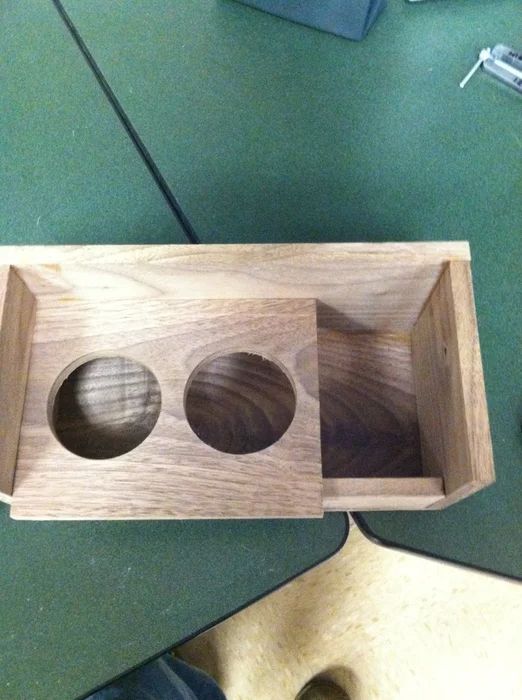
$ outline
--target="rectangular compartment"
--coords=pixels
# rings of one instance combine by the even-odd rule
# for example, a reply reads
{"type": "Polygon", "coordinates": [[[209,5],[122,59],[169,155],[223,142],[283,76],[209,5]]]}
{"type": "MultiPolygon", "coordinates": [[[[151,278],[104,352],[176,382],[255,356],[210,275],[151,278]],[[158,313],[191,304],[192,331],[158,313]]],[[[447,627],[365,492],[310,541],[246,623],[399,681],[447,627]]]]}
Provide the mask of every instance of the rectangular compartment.
{"type": "MultiPolygon", "coordinates": [[[[27,299],[36,298],[37,313],[49,309],[57,318],[72,302],[134,300],[138,308],[140,299],[317,299],[319,376],[324,510],[419,509],[444,507],[493,482],[494,471],[471,280],[468,243],[440,243],[153,246],[37,247],[5,248],[0,252],[0,264],[9,266],[26,287],[27,299]]],[[[16,504],[16,492],[9,489],[13,464],[0,463],[3,498],[16,504]]],[[[2,321],[0,347],[5,347],[13,323],[2,321]]],[[[23,371],[18,385],[18,402],[23,388],[23,371]]]]}
{"type": "Polygon", "coordinates": [[[409,332],[398,334],[371,332],[319,330],[319,347],[324,491],[323,504],[326,510],[355,509],[375,510],[441,508],[465,497],[494,481],[493,461],[469,262],[457,260],[445,264],[409,332]]]}
{"type": "Polygon", "coordinates": [[[323,474],[324,480],[323,503],[326,510],[395,509],[426,508],[444,497],[443,480],[439,477],[429,477],[424,474],[415,388],[410,333],[353,333],[319,328],[319,363],[323,474]]]}

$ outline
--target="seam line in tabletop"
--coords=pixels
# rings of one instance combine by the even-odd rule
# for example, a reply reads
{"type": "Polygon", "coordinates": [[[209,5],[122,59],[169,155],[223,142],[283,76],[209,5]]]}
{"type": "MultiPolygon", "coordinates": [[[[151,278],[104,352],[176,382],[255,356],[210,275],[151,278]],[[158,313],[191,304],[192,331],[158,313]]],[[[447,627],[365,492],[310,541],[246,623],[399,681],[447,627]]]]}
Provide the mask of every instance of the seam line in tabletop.
{"type": "Polygon", "coordinates": [[[137,150],[172,212],[181,226],[186,237],[190,243],[199,244],[200,240],[193,227],[174,194],[167,183],[132,123],[99,67],[76,27],[67,13],[60,0],[51,0],[54,6],[88,65],[130,139],[137,150]]]}

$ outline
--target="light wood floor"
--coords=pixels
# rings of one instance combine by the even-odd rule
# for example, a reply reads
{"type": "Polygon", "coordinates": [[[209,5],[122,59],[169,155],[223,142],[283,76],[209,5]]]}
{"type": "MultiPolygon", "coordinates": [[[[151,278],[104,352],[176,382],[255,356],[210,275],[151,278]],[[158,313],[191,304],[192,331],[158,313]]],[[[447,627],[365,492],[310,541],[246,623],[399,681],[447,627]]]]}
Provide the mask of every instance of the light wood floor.
{"type": "Polygon", "coordinates": [[[522,700],[522,585],[410,555],[387,550],[370,542],[353,526],[346,546],[337,556],[182,647],[178,652],[185,659],[203,668],[216,678],[230,700],[293,700],[300,688],[314,675],[327,670],[350,694],[351,700],[463,700],[522,700]]]}

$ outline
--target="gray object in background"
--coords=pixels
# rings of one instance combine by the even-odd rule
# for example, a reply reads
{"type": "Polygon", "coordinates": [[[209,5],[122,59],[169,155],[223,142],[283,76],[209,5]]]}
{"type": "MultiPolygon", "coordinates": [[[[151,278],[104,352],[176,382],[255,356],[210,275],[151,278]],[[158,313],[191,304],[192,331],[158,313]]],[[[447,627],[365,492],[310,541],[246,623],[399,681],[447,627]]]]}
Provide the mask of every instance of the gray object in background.
{"type": "Polygon", "coordinates": [[[353,40],[362,40],[386,5],[387,0],[237,0],[242,3],[278,16],[288,20],[353,40]]]}
{"type": "Polygon", "coordinates": [[[484,70],[519,92],[522,93],[522,53],[504,45],[500,44],[493,48],[490,55],[483,63],[484,70]]]}
{"type": "Polygon", "coordinates": [[[465,77],[460,83],[460,87],[464,88],[478,69],[482,66],[486,72],[490,74],[509,86],[522,93],[522,53],[502,44],[498,44],[491,50],[489,47],[481,50],[477,61],[465,77]]]}

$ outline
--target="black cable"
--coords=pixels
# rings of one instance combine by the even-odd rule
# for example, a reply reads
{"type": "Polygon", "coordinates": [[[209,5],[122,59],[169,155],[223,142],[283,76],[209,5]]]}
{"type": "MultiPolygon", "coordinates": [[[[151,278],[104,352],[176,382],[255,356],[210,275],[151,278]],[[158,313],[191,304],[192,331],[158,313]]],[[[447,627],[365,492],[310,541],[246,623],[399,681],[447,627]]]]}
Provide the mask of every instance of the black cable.
{"type": "Polygon", "coordinates": [[[107,81],[72,21],[67,13],[60,0],[52,0],[57,11],[88,64],[105,95],[109,101],[125,130],[133,143],[164,197],[168,205],[178,221],[190,243],[197,244],[201,242],[177,200],[154,161],[152,157],[107,81]]]}

